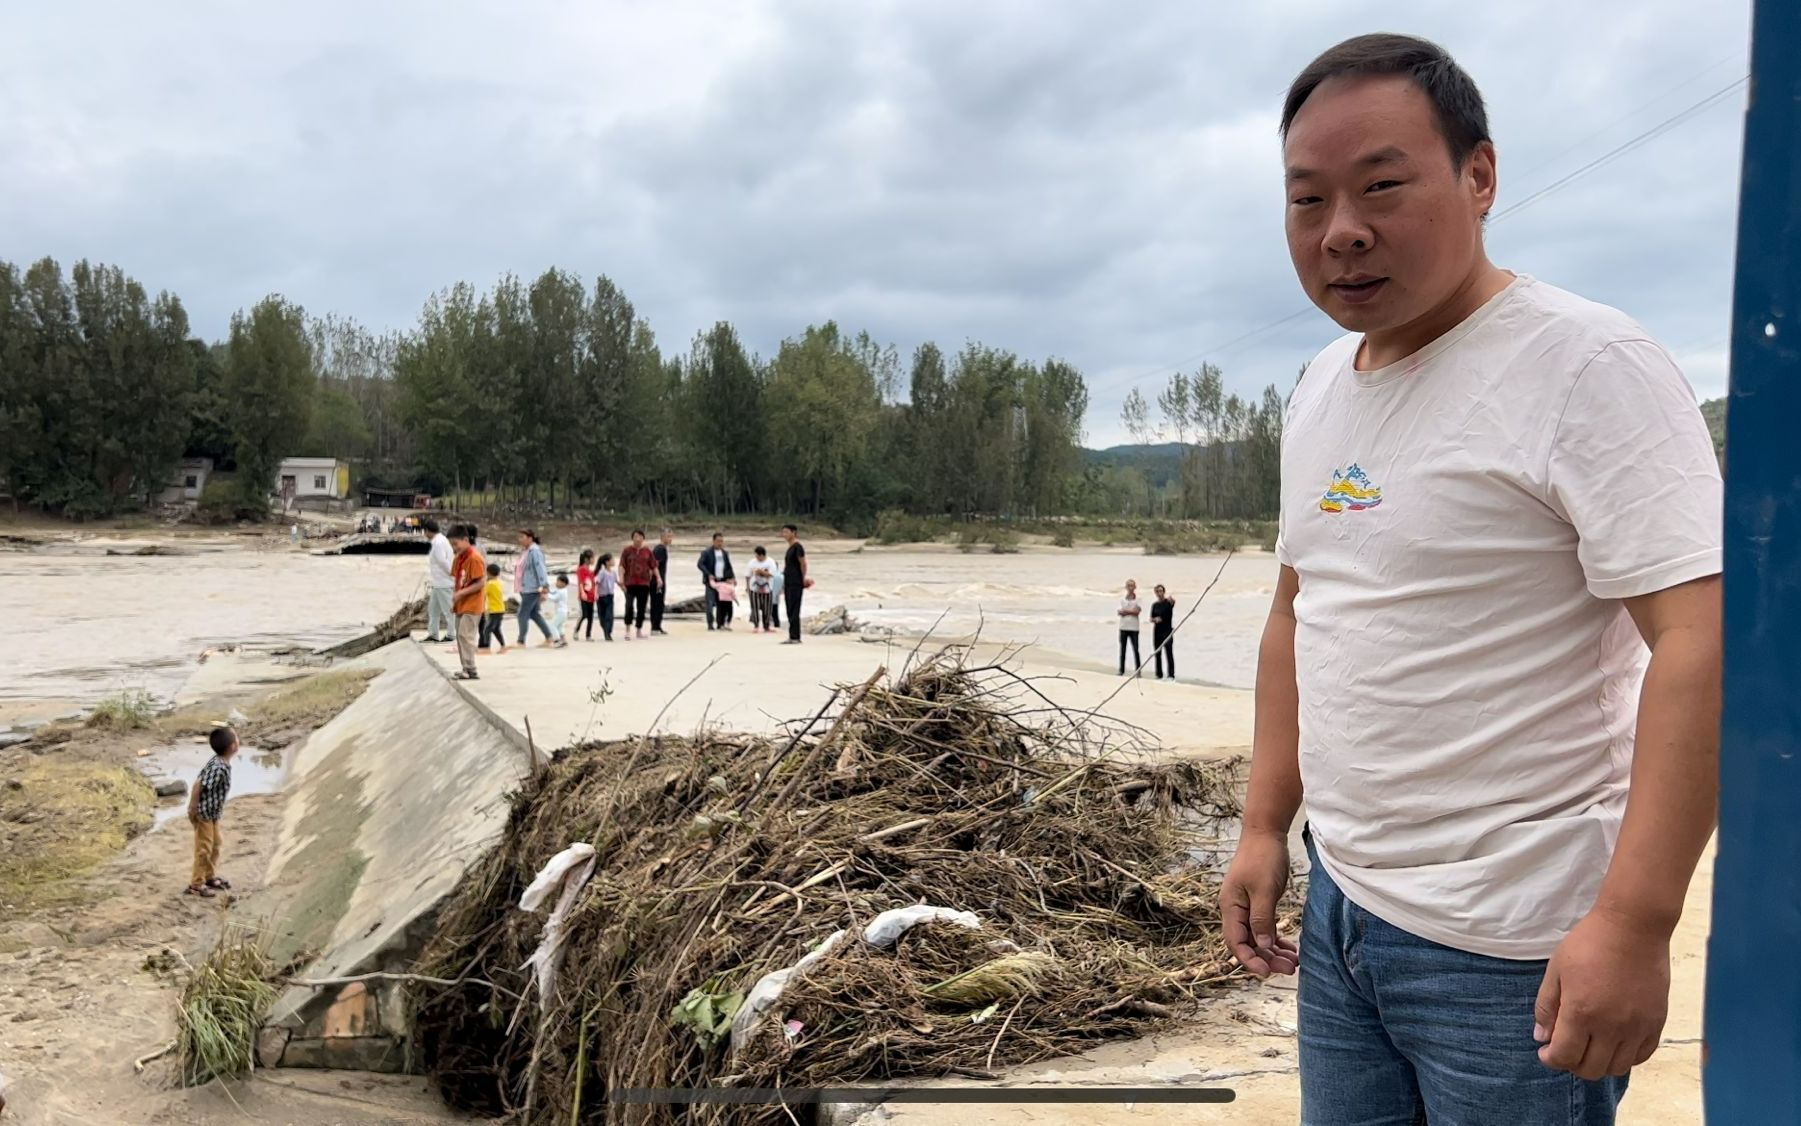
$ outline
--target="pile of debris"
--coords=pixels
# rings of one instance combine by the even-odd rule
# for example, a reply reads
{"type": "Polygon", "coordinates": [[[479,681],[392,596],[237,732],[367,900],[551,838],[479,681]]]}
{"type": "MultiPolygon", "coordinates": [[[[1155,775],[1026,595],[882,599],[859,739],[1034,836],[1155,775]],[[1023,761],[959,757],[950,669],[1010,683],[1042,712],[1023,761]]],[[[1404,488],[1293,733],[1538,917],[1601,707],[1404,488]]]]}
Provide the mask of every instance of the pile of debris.
{"type": "Polygon", "coordinates": [[[785,1107],[743,1105],[687,1110],[640,1104],[608,1116],[610,1095],[631,1090],[705,1087],[810,1088],[911,1076],[990,1075],[999,1067],[1081,1050],[1098,1039],[1143,1034],[1234,974],[1217,932],[1216,878],[1195,862],[1200,822],[1236,817],[1231,763],[1145,762],[1133,728],[1060,708],[1002,665],[974,668],[954,649],[893,680],[879,672],[785,739],[709,735],[578,746],[564,751],[519,793],[502,842],[445,907],[418,973],[455,984],[417,986],[412,1022],[419,1061],[454,1105],[530,1123],[793,1122],[785,1107]],[[555,906],[548,921],[520,905],[555,906]]]}
{"type": "Polygon", "coordinates": [[[343,643],[318,651],[316,656],[335,659],[347,659],[360,656],[407,637],[413,629],[422,627],[426,622],[426,599],[418,598],[405,603],[385,620],[366,633],[343,643]]]}

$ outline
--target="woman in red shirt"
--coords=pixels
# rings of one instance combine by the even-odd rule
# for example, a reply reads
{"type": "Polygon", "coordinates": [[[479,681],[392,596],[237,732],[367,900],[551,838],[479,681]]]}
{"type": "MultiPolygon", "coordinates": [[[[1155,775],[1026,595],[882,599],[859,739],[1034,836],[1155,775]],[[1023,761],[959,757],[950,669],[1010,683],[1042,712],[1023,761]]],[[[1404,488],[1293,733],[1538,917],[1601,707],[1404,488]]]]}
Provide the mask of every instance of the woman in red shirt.
{"type": "Polygon", "coordinates": [[[624,639],[631,640],[634,624],[639,640],[645,637],[644,627],[652,587],[662,587],[664,577],[659,573],[654,554],[645,544],[645,534],[640,528],[632,531],[631,544],[622,551],[620,562],[621,577],[626,588],[626,610],[624,639]]]}

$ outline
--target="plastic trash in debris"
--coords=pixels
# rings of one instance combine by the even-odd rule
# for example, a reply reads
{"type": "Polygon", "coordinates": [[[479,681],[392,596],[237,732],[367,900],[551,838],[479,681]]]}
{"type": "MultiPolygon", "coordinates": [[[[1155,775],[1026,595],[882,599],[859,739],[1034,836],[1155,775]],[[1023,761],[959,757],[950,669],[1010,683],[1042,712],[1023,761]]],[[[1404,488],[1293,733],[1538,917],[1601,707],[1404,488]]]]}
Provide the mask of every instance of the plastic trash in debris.
{"type": "Polygon", "coordinates": [[[870,945],[884,949],[891,947],[907,931],[920,923],[928,921],[941,921],[972,929],[980,929],[980,919],[972,913],[934,905],[920,904],[903,908],[890,909],[879,914],[865,928],[863,939],[870,945]]]}
{"type": "Polygon", "coordinates": [[[733,1019],[731,1037],[733,1051],[739,1050],[762,1015],[776,1003],[789,981],[828,954],[846,935],[847,931],[839,930],[829,935],[819,946],[792,966],[765,974],[752,988],[733,1019]]]}
{"type": "Polygon", "coordinates": [[[558,853],[545,864],[521,896],[519,907],[535,914],[552,892],[560,888],[561,894],[543,929],[539,945],[522,968],[533,967],[537,981],[540,1007],[548,1006],[555,995],[556,976],[560,965],[564,923],[580,892],[592,876],[596,861],[593,845],[577,842],[558,853]]]}

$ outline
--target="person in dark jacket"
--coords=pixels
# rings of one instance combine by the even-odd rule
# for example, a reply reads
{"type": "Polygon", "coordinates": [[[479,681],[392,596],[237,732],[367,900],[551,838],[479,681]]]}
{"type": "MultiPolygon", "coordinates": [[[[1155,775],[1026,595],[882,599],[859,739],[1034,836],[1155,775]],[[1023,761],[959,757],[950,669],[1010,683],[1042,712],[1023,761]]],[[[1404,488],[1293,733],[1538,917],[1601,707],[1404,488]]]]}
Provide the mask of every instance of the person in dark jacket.
{"type": "Polygon", "coordinates": [[[669,574],[669,548],[673,541],[673,533],[671,529],[665,528],[661,530],[659,543],[651,550],[656,563],[659,581],[654,585],[651,596],[650,612],[651,618],[651,634],[656,635],[666,635],[662,627],[665,610],[667,590],[666,581],[669,574]]]}
{"type": "Polygon", "coordinates": [[[1164,678],[1164,669],[1167,664],[1169,678],[1175,679],[1175,664],[1173,648],[1173,614],[1176,602],[1167,595],[1164,585],[1159,584],[1153,588],[1155,597],[1151,610],[1151,618],[1153,625],[1153,637],[1155,678],[1164,678]]]}
{"type": "Polygon", "coordinates": [[[710,547],[702,551],[696,564],[703,580],[707,625],[708,630],[716,629],[718,613],[717,593],[713,585],[714,581],[736,580],[735,574],[729,553],[725,548],[723,532],[715,532],[710,547]]]}

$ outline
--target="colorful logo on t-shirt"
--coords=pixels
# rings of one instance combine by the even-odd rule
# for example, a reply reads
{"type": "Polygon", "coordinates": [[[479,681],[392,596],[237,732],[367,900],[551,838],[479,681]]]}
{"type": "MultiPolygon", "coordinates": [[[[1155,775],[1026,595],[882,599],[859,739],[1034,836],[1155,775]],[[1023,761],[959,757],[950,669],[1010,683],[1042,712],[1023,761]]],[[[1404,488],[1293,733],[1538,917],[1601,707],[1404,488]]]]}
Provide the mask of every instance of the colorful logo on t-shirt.
{"type": "Polygon", "coordinates": [[[1326,490],[1320,502],[1320,510],[1334,515],[1346,511],[1360,511],[1376,507],[1381,503],[1382,495],[1381,489],[1372,483],[1360,466],[1354,463],[1346,470],[1334,471],[1332,483],[1326,490]]]}

